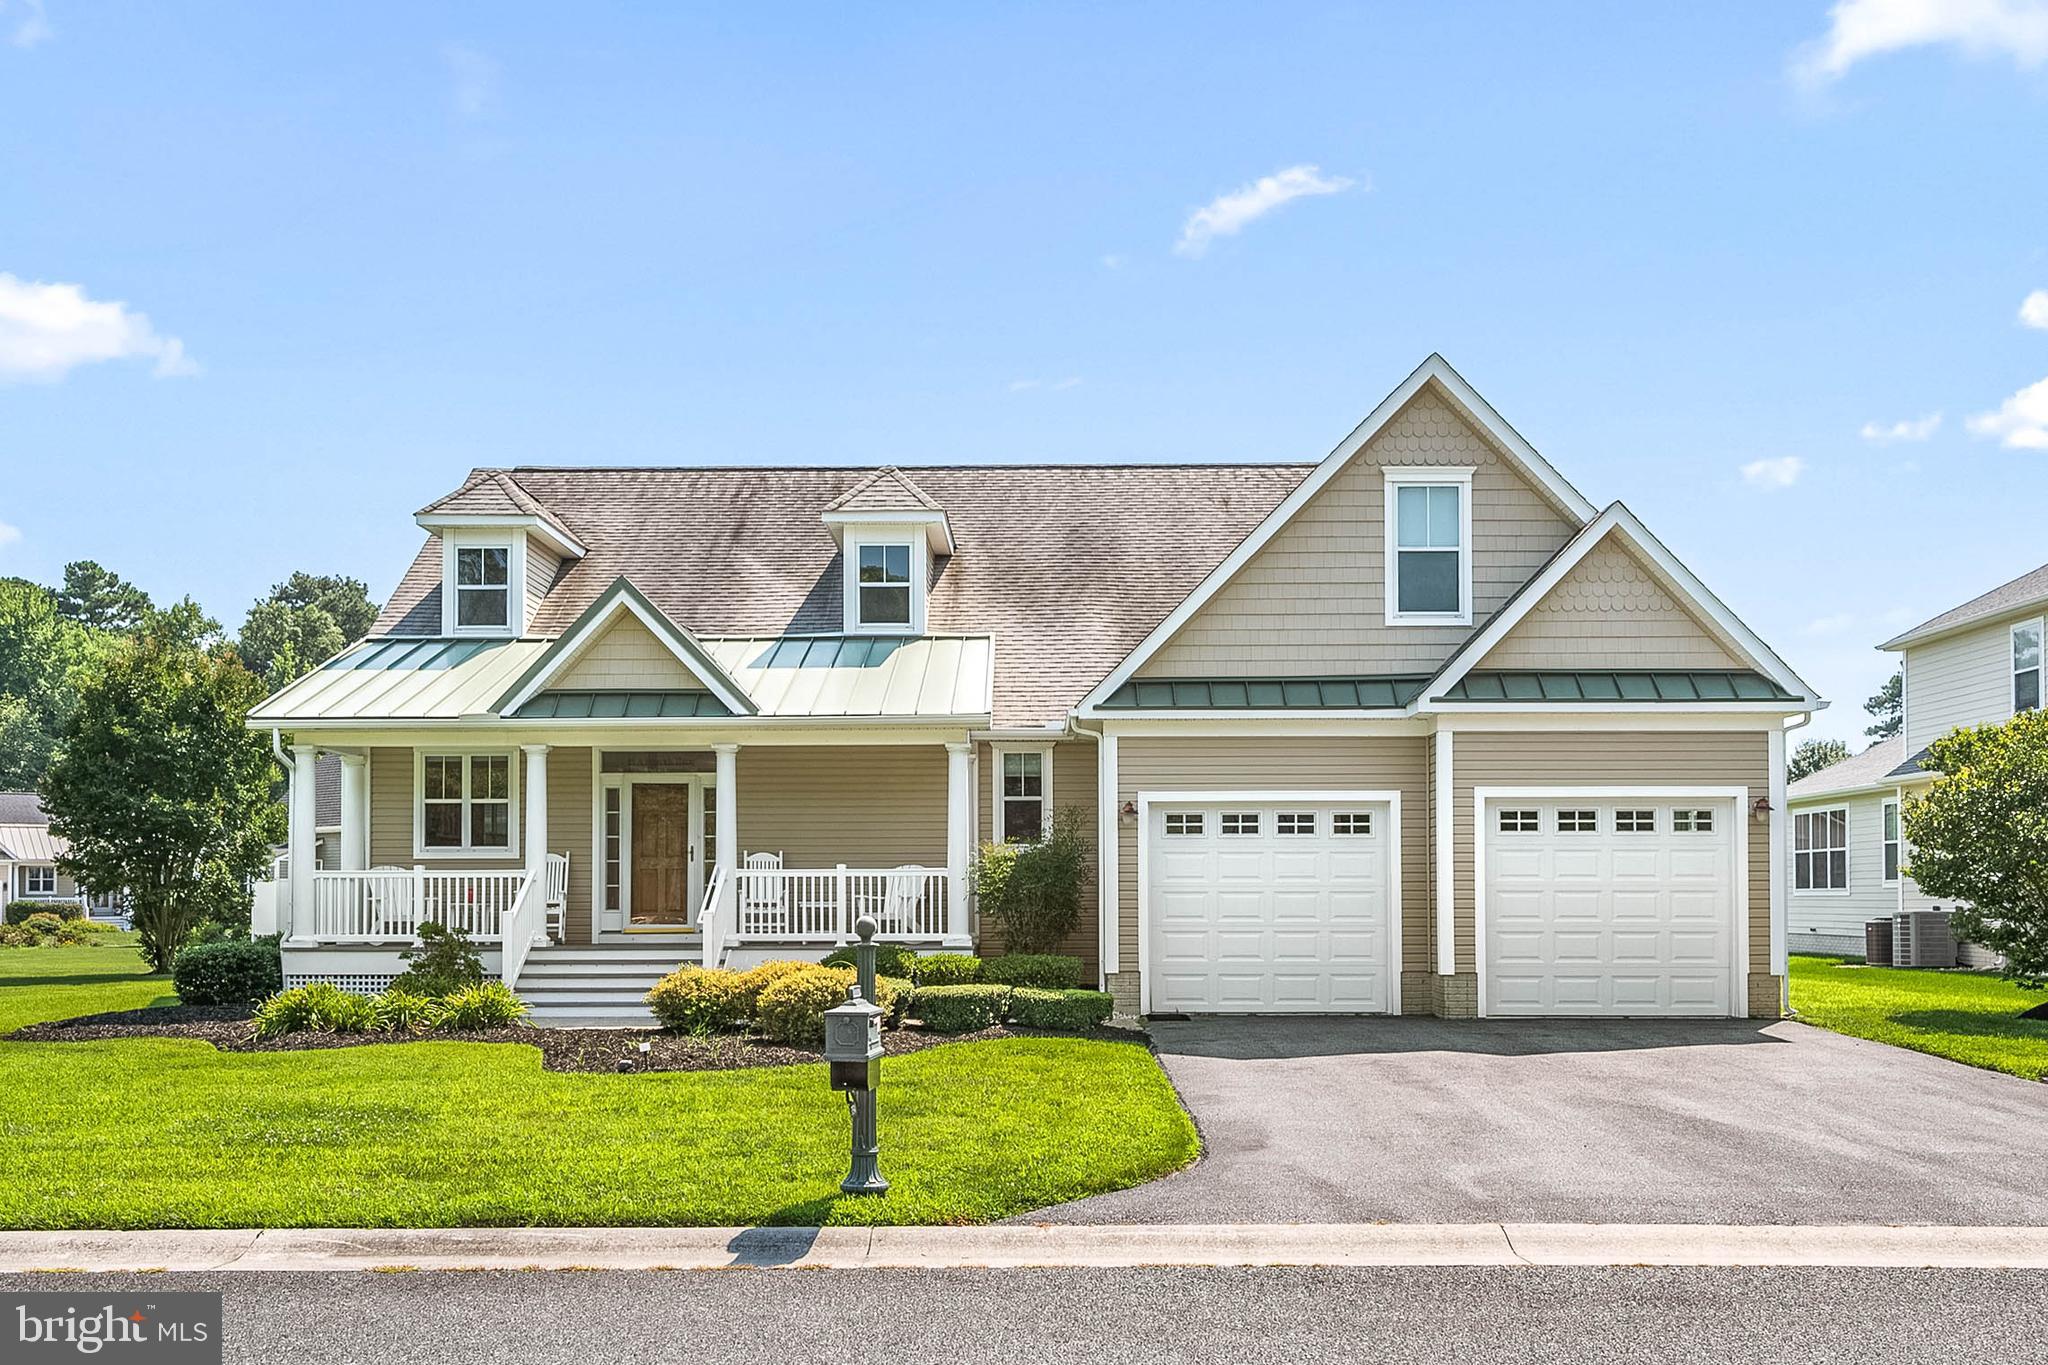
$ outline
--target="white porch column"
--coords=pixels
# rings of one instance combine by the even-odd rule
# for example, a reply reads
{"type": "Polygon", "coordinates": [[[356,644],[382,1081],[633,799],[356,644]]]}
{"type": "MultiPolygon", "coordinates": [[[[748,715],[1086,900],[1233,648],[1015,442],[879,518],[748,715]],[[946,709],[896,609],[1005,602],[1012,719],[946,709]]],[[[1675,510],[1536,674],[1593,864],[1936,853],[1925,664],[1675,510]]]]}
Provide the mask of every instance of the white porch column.
{"type": "Polygon", "coordinates": [[[737,762],[738,744],[714,744],[715,764],[715,800],[714,823],[716,850],[716,861],[712,872],[724,871],[729,884],[738,862],[737,809],[737,762]]]}
{"type": "Polygon", "coordinates": [[[340,867],[344,870],[365,870],[368,866],[367,819],[367,761],[365,755],[338,754],[341,767],[340,798],[340,867]]]}
{"type": "Polygon", "coordinates": [[[1435,870],[1433,899],[1436,924],[1436,968],[1439,975],[1448,976],[1456,973],[1455,944],[1455,868],[1453,829],[1454,808],[1453,735],[1449,729],[1438,729],[1434,736],[1434,764],[1432,818],[1434,833],[1435,870]]]}
{"type": "Polygon", "coordinates": [[[297,743],[292,747],[293,763],[288,805],[289,913],[280,917],[279,929],[290,939],[301,926],[310,928],[313,923],[313,891],[317,836],[316,827],[317,747],[297,743]]]}
{"type": "Polygon", "coordinates": [[[974,747],[969,743],[948,743],[947,905],[948,919],[945,946],[963,948],[971,944],[969,873],[973,854],[972,825],[974,814],[974,788],[971,762],[974,747]]]}
{"type": "Polygon", "coordinates": [[[541,877],[545,875],[548,848],[547,807],[547,759],[551,746],[544,744],[527,744],[520,746],[525,756],[524,787],[524,820],[525,870],[529,876],[541,877]]]}

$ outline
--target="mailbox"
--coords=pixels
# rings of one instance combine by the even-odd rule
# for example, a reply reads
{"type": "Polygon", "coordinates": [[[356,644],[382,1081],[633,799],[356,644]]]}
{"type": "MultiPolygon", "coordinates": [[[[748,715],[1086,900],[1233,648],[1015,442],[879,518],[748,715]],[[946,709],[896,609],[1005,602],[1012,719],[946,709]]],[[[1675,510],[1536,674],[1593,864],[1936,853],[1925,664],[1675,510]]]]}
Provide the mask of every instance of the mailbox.
{"type": "Polygon", "coordinates": [[[882,1054],[882,1009],[861,997],[858,986],[850,986],[848,1001],[826,1011],[824,1017],[826,1029],[824,1054],[829,1066],[831,1088],[842,1091],[870,1091],[876,1088],[882,1054]]]}

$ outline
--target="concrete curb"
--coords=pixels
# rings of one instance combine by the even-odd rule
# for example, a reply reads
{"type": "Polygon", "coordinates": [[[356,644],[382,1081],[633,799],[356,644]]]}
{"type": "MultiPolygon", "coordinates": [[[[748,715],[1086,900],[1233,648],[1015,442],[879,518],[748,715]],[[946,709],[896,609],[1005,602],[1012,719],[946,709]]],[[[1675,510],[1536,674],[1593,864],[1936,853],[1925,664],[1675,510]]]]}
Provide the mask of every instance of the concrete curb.
{"type": "Polygon", "coordinates": [[[2048,1269],[2048,1227],[1658,1225],[1485,1223],[1450,1225],[1353,1224],[774,1228],[589,1228],[0,1232],[0,1273],[149,1271],[348,1272],[403,1270],[502,1270],[803,1268],[807,1269],[1224,1266],[1797,1266],[2048,1269]]]}

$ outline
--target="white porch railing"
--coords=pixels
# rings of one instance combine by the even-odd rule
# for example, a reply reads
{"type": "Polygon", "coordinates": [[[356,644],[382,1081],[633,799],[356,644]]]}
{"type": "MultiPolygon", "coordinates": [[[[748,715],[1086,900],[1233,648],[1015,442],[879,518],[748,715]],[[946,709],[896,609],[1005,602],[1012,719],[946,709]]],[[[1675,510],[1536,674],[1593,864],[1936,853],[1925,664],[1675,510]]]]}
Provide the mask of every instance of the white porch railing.
{"type": "Polygon", "coordinates": [[[312,878],[312,905],[306,914],[292,906],[290,914],[293,937],[329,942],[389,942],[415,939],[420,923],[430,921],[464,931],[476,942],[498,942],[527,879],[523,870],[444,871],[415,867],[348,871],[316,871],[312,878]]]}
{"type": "Polygon", "coordinates": [[[728,869],[720,865],[713,872],[699,910],[698,927],[701,935],[702,965],[710,969],[721,965],[725,946],[732,927],[732,913],[728,869]]]}
{"type": "Polygon", "coordinates": [[[501,980],[508,989],[515,986],[531,951],[537,941],[544,941],[546,914],[546,876],[525,880],[510,911],[502,922],[501,965],[501,980]]]}
{"type": "Polygon", "coordinates": [[[911,865],[892,869],[854,869],[842,865],[832,869],[739,868],[734,871],[732,941],[845,942],[854,938],[853,925],[863,915],[876,919],[879,939],[923,941],[942,938],[947,934],[947,870],[911,865]]]}

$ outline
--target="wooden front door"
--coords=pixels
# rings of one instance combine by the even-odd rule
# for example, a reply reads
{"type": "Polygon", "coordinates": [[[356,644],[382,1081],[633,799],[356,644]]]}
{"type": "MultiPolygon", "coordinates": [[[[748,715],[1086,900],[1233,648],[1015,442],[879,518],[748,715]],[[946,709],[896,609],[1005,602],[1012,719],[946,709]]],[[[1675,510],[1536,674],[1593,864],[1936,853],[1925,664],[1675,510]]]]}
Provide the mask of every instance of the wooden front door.
{"type": "Polygon", "coordinates": [[[689,922],[690,838],[691,786],[678,783],[641,783],[632,787],[631,860],[629,927],[683,927],[689,922]]]}

